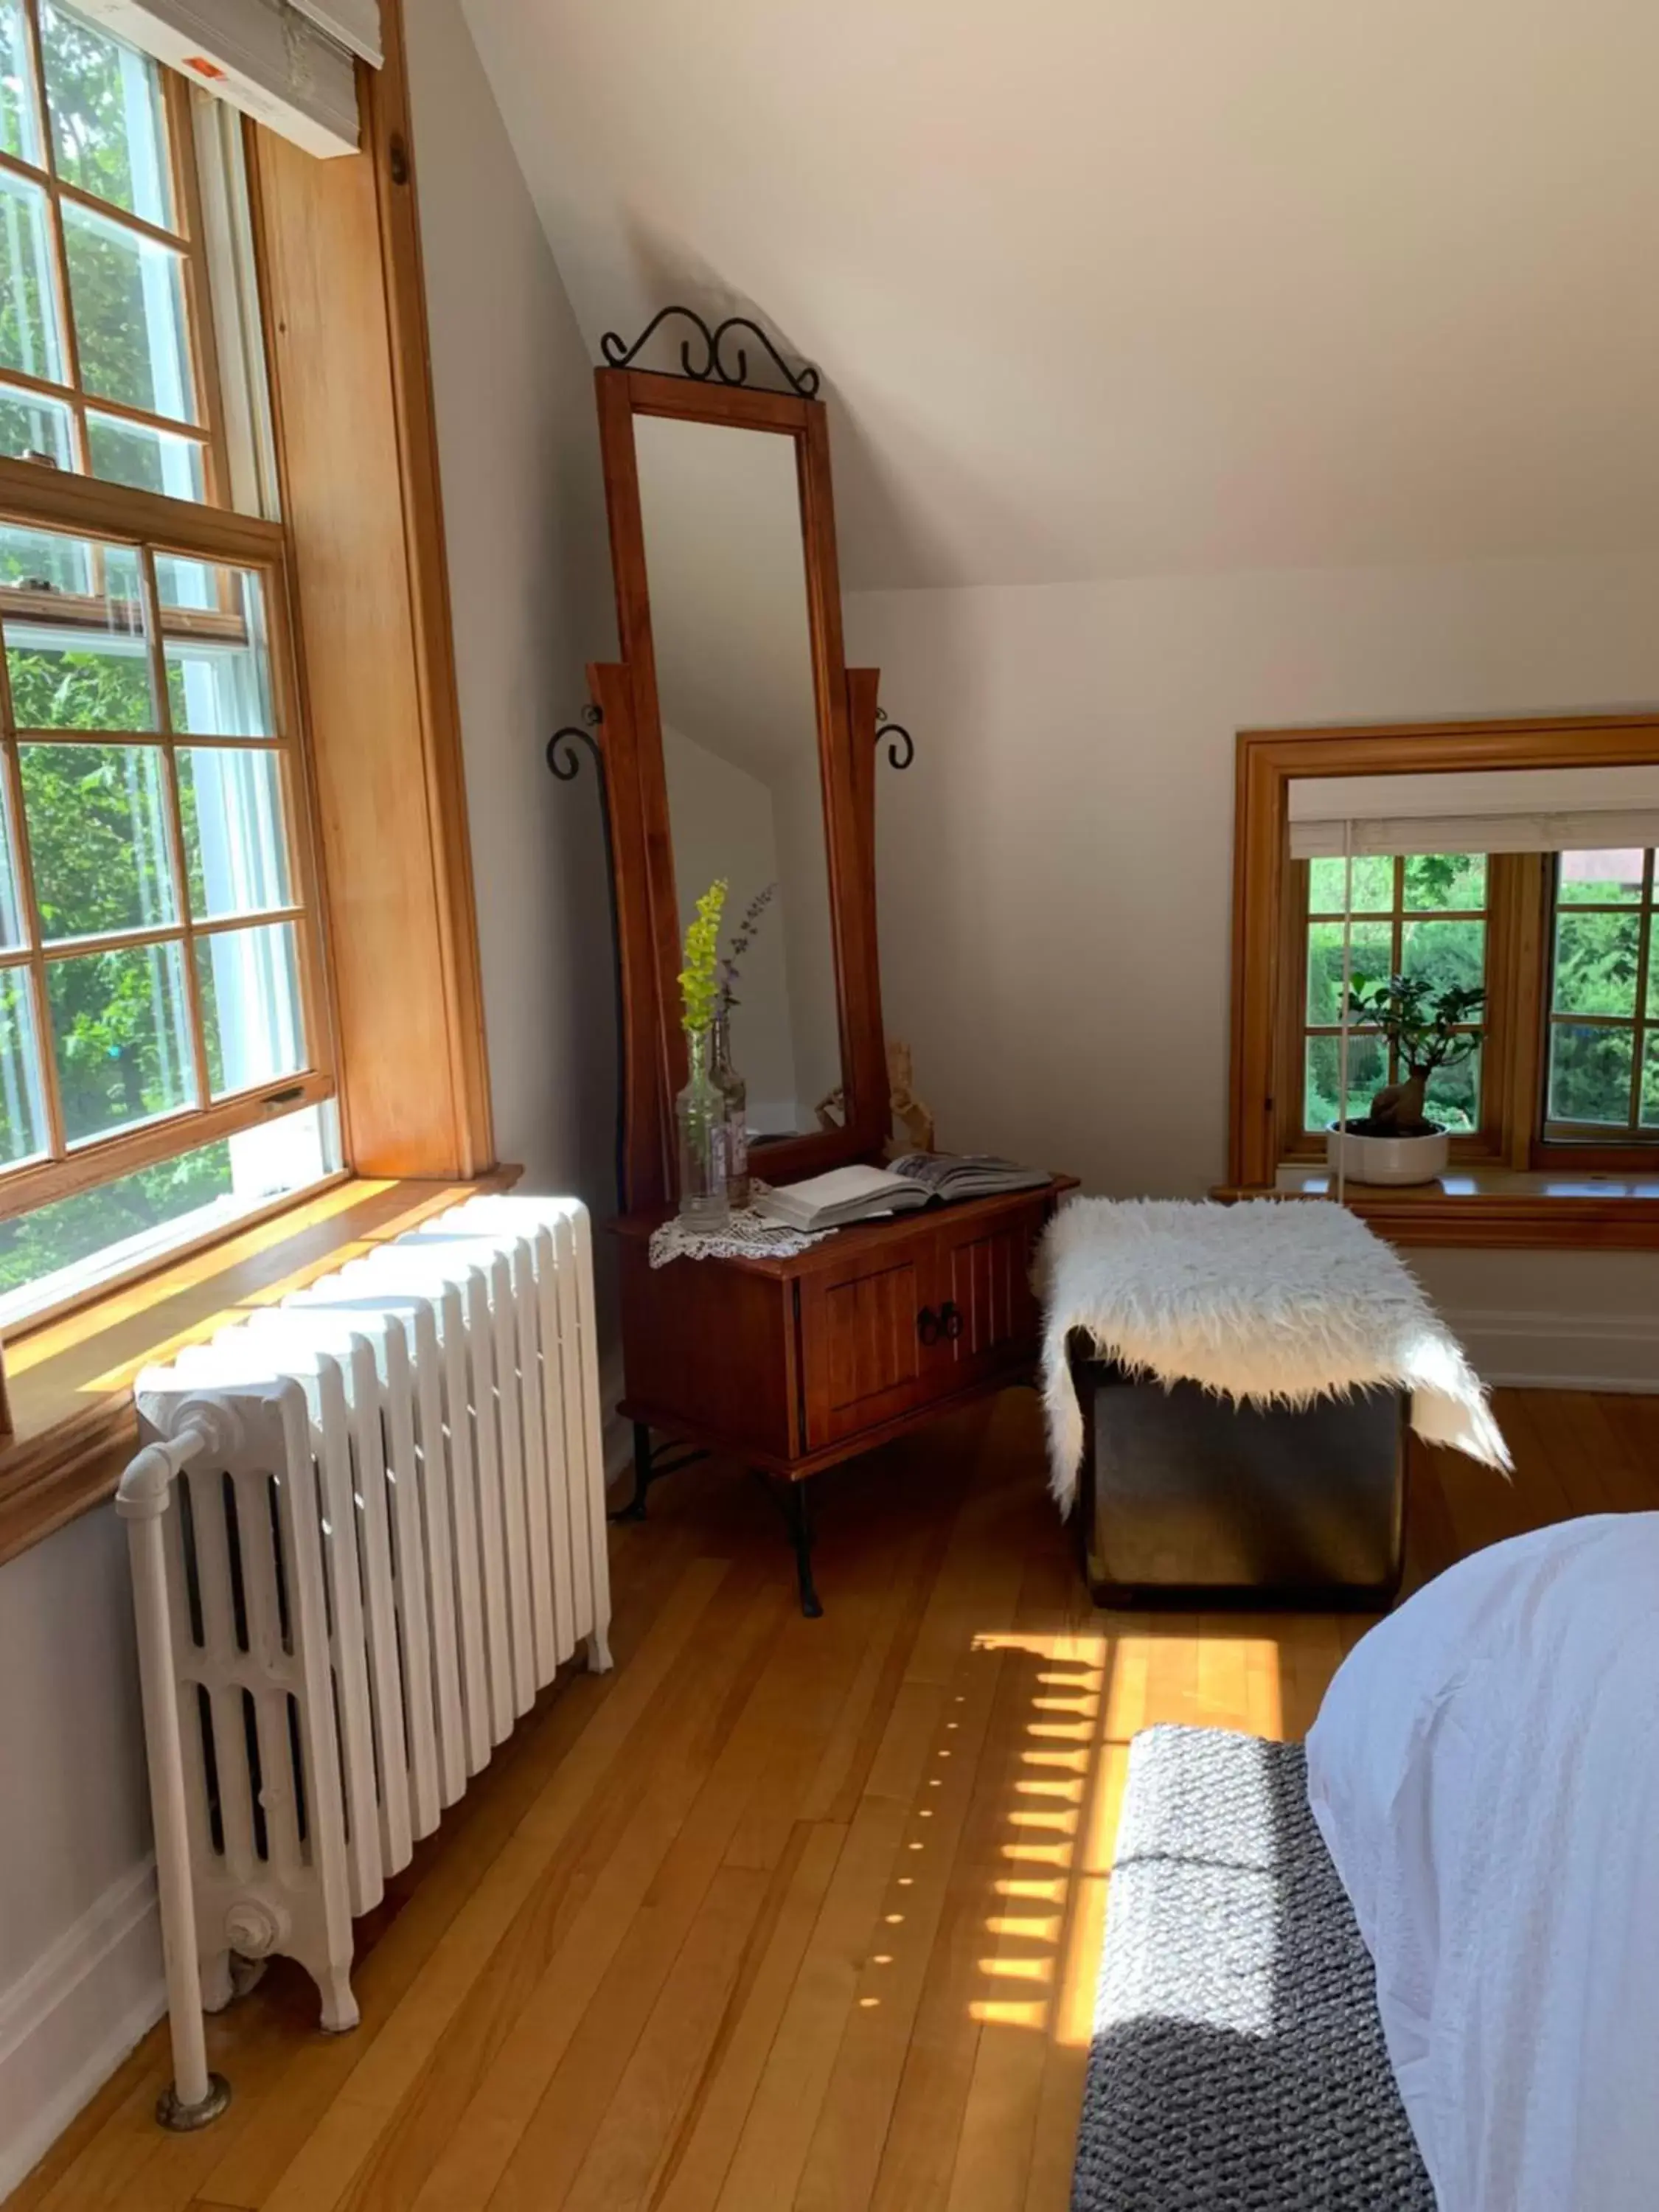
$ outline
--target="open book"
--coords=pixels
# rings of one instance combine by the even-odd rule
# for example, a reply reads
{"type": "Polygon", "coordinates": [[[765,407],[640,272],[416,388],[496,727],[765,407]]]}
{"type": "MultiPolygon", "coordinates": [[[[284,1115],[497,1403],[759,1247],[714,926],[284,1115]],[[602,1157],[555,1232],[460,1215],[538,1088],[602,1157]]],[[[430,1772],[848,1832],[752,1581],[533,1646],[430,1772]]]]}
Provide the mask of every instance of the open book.
{"type": "Polygon", "coordinates": [[[891,1163],[892,1173],[913,1182],[944,1204],[1045,1187],[1053,1180],[1047,1170],[1024,1166],[997,1156],[915,1152],[902,1156],[891,1163]]]}
{"type": "Polygon", "coordinates": [[[793,1184],[757,1193],[754,1203],[763,1214],[804,1231],[815,1231],[908,1211],[934,1203],[949,1203],[1048,1186],[1049,1173],[990,1156],[915,1153],[902,1156],[887,1170],[860,1165],[841,1169],[793,1184]]]}
{"type": "Polygon", "coordinates": [[[920,1208],[930,1202],[931,1194],[914,1181],[872,1166],[854,1165],[836,1170],[783,1188],[769,1188],[757,1192],[753,1200],[756,1209],[769,1218],[807,1232],[835,1228],[851,1223],[920,1208]]]}

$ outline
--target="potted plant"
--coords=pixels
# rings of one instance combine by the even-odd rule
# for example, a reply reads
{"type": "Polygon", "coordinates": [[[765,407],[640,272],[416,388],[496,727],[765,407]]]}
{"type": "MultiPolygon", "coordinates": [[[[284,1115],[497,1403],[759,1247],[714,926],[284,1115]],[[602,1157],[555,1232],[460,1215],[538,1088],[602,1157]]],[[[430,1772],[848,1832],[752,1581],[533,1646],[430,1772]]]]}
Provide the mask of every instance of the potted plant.
{"type": "Polygon", "coordinates": [[[711,1035],[719,1001],[718,939],[728,883],[721,878],[696,901],[696,917],[687,927],[684,938],[684,965],[678,978],[682,995],[682,1024],[688,1040],[689,1079],[675,1101],[679,1173],[678,1211],[682,1218],[710,1229],[724,1228],[728,1219],[726,1098],[712,1078],[711,1035]]]}
{"type": "Polygon", "coordinates": [[[1483,1030],[1474,1018],[1485,1002],[1484,988],[1455,985],[1440,986],[1426,976],[1395,975],[1381,980],[1356,975],[1350,983],[1347,1015],[1353,1028],[1380,1033],[1390,1048],[1391,1062],[1402,1071],[1401,1079],[1384,1085],[1371,1099],[1369,1115],[1328,1125],[1327,1164],[1354,1182],[1403,1186],[1431,1182],[1445,1170],[1449,1157],[1449,1132],[1426,1117],[1426,1086],[1433,1074],[1469,1059],[1480,1045],[1483,1030]]]}

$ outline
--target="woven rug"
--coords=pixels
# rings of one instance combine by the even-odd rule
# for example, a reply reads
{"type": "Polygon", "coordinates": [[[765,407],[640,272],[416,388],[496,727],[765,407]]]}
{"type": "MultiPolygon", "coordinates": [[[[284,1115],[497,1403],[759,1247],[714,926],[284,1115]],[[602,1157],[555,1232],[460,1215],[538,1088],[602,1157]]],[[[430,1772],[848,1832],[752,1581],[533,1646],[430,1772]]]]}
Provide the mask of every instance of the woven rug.
{"type": "Polygon", "coordinates": [[[1435,2212],[1434,2200],[1386,2058],[1369,1956],[1307,1805],[1303,1749],[1218,1730],[1161,1726],[1139,1735],[1131,1747],[1073,2191],[1073,2212],[1435,2212]]]}

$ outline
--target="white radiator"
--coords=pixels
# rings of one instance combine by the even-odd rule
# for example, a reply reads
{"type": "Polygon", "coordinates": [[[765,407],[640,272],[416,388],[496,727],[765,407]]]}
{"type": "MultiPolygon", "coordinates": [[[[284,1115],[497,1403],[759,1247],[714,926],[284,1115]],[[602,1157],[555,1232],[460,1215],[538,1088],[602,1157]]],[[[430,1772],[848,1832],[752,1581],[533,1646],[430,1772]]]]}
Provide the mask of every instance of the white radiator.
{"type": "Polygon", "coordinates": [[[354,2027],[351,1918],[368,1910],[584,1638],[592,1668],[608,1669],[609,1583],[589,1216],[578,1201],[503,1195],[473,1199],[138,1378],[141,1449],[120,1482],[117,1509],[129,1522],[176,2072],[161,2114],[171,2125],[202,2124],[228,2094],[206,2069],[202,2013],[228,2001],[234,1959],[293,1955],[319,1984],[325,2028],[354,2027]]]}

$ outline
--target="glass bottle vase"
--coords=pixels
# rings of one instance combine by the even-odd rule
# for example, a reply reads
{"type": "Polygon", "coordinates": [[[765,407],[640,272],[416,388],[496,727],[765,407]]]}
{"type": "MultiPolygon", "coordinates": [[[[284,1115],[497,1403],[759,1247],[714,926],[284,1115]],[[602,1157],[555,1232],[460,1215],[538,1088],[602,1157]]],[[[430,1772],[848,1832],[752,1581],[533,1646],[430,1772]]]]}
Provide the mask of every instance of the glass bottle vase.
{"type": "Polygon", "coordinates": [[[679,1218],[703,1228],[720,1228],[729,1221],[726,1164],[726,1099],[711,1074],[711,1033],[708,1028],[688,1031],[690,1072],[688,1081],[676,1099],[679,1180],[679,1218]]]}
{"type": "Polygon", "coordinates": [[[732,1060],[728,1014],[720,1012],[714,1018],[709,1076],[725,1099],[726,1190],[729,1206],[733,1209],[746,1207],[750,1204],[750,1187],[748,1163],[747,1100],[746,1084],[732,1060]]]}

